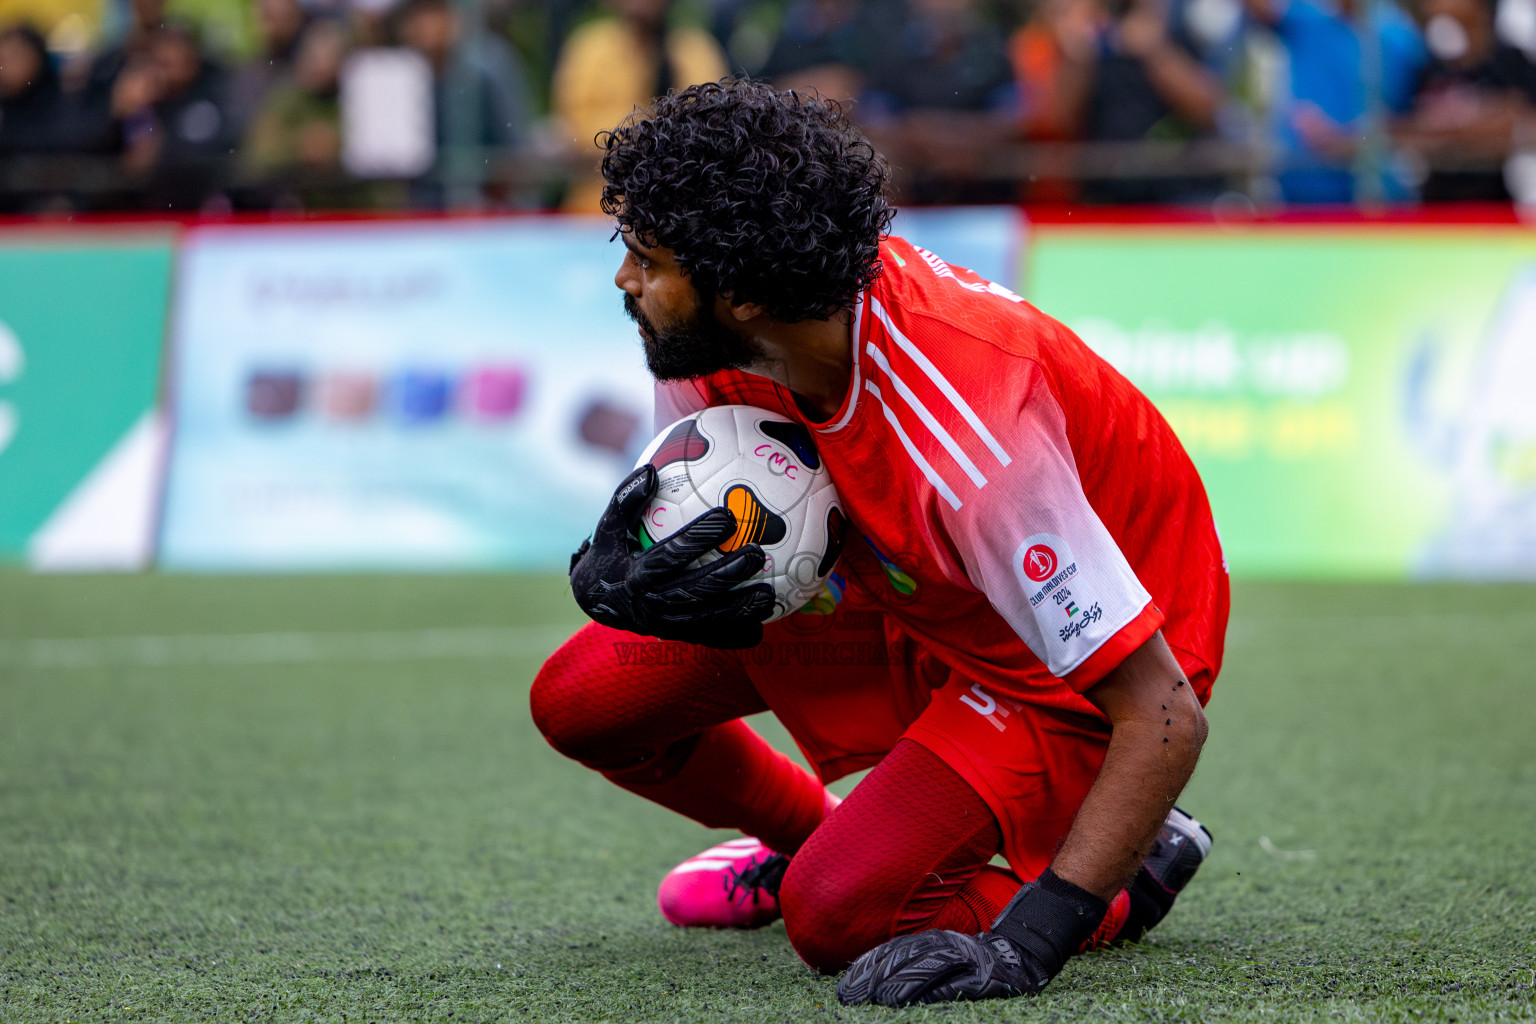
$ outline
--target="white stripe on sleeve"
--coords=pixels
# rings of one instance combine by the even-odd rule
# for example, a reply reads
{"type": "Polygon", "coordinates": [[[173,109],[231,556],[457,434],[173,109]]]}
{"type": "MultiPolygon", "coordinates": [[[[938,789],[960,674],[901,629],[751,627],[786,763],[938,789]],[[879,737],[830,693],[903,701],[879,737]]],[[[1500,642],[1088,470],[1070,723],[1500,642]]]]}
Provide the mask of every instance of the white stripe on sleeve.
{"type": "Polygon", "coordinates": [[[1008,466],[1012,460],[974,411],[926,356],[897,328],[886,310],[878,300],[871,296],[870,300],[872,311],[885,327],[900,348],[913,360],[929,379],[946,397],[1003,466],[1008,466]]]}
{"type": "Polygon", "coordinates": [[[936,420],[920,400],[894,371],[882,351],[869,341],[866,346],[866,351],[894,385],[897,392],[907,403],[950,455],[962,468],[978,489],[984,487],[987,481],[945,428],[936,420]]]}
{"type": "Polygon", "coordinates": [[[938,474],[914,445],[885,400],[878,386],[872,381],[866,379],[865,387],[880,403],[885,417],[892,427],[901,443],[914,462],[938,493],[942,495],[954,510],[960,510],[962,502],[949,486],[938,474]]]}

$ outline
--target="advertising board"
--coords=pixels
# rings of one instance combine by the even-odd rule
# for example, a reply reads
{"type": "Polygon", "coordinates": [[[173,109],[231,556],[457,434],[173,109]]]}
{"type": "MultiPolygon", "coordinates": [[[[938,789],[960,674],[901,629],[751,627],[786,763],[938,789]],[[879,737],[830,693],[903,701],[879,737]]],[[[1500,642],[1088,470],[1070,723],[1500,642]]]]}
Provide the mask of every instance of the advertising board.
{"type": "Polygon", "coordinates": [[[1515,228],[1277,228],[1224,231],[1155,227],[1036,227],[1022,288],[1029,300],[1067,324],[1159,404],[1202,472],[1233,573],[1265,576],[1387,578],[1430,576],[1509,578],[1536,576],[1536,235],[1515,228]]]}
{"type": "Polygon", "coordinates": [[[173,367],[175,435],[161,540],[161,562],[166,568],[198,571],[356,568],[561,569],[650,435],[651,389],[637,337],[611,281],[623,253],[603,220],[530,218],[516,220],[197,229],[183,241],[175,314],[173,367]]]}
{"type": "Polygon", "coordinates": [[[170,234],[74,231],[13,234],[0,242],[0,562],[22,562],[47,570],[115,570],[143,568],[150,562],[162,462],[163,423],[156,410],[162,342],[172,262],[170,234]]]}
{"type": "MultiPolygon", "coordinates": [[[[650,434],[651,386],[634,329],[611,282],[623,253],[606,220],[548,219],[477,222],[202,228],[184,236],[178,281],[172,374],[176,428],[160,558],[166,568],[210,571],[349,568],[560,569],[650,434]]],[[[895,229],[998,277],[1011,274],[1023,220],[1013,209],[903,212],[895,229]]]]}
{"type": "Polygon", "coordinates": [[[1006,283],[1014,279],[1028,239],[1027,221],[1018,208],[999,206],[900,208],[890,227],[890,232],[936,254],[953,266],[964,267],[991,281],[1006,283]]]}

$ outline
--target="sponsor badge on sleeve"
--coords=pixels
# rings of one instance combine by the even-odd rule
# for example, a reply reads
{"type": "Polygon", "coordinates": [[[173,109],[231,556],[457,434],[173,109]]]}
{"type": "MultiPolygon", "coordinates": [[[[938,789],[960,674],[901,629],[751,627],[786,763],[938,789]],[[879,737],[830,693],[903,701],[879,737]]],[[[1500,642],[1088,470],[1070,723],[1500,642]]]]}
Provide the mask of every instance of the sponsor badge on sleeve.
{"type": "Polygon", "coordinates": [[[1030,536],[1019,545],[1013,559],[1013,569],[1019,585],[1026,597],[1039,633],[1036,643],[1030,644],[1055,675],[1064,676],[1078,666],[1112,631],[1104,620],[1104,613],[1066,540],[1058,535],[1042,533],[1030,536]]]}

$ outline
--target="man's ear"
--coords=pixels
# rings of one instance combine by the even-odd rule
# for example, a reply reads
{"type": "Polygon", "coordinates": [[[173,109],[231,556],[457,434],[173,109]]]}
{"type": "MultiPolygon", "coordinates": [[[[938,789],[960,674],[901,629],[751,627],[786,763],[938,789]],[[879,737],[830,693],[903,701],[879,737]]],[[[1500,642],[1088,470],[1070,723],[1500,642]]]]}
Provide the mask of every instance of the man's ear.
{"type": "Polygon", "coordinates": [[[758,318],[766,314],[766,308],[763,304],[754,302],[736,302],[723,299],[728,315],[738,323],[744,323],[758,318]]]}

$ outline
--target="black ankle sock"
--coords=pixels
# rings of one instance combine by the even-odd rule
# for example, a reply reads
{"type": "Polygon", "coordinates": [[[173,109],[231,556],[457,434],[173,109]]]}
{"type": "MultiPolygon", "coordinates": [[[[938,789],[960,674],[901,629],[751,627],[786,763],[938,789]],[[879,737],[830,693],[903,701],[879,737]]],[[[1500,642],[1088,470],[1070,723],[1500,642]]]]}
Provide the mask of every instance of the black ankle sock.
{"type": "Polygon", "coordinates": [[[1130,908],[1126,922],[1116,939],[1127,941],[1139,941],[1145,933],[1161,921],[1172,907],[1176,896],[1161,885],[1143,866],[1129,888],[1130,908]]]}

